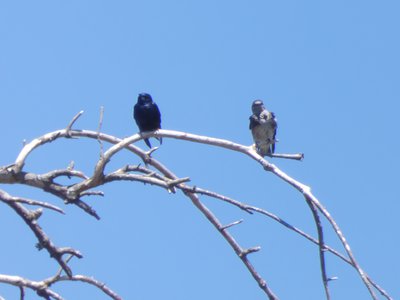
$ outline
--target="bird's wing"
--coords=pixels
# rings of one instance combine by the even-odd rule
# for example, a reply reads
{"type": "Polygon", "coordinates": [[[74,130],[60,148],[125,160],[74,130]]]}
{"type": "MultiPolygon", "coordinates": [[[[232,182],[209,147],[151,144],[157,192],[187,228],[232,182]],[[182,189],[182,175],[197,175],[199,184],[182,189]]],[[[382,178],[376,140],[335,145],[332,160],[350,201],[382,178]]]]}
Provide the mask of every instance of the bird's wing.
{"type": "Polygon", "coordinates": [[[270,153],[274,153],[275,151],[275,143],[277,142],[276,138],[276,134],[278,125],[277,124],[277,120],[274,113],[272,112],[270,113],[269,113],[267,122],[268,126],[268,138],[270,145],[270,153]]]}
{"type": "Polygon", "coordinates": [[[249,129],[253,129],[256,126],[260,124],[260,123],[257,117],[253,114],[254,115],[251,115],[249,119],[250,119],[249,129]]]}
{"type": "Polygon", "coordinates": [[[273,130],[273,138],[275,141],[275,138],[278,126],[277,121],[277,120],[274,113],[272,111],[270,114],[270,125],[273,130]]]}
{"type": "Polygon", "coordinates": [[[153,109],[154,116],[156,120],[159,125],[160,129],[161,127],[161,114],[159,109],[156,103],[155,102],[153,106],[152,107],[152,111],[153,109]]]}
{"type": "Polygon", "coordinates": [[[134,105],[133,116],[140,131],[142,131],[141,125],[142,121],[142,108],[138,103],[134,105]]]}

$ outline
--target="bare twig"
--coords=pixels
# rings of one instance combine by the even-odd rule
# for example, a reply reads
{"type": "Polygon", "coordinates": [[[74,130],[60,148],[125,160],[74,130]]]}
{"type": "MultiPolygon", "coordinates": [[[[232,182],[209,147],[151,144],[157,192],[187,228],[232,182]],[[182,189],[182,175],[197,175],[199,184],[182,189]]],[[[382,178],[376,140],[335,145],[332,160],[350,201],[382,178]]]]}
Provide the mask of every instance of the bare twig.
{"type": "Polygon", "coordinates": [[[243,219],[236,221],[228,224],[221,227],[221,230],[225,230],[231,227],[242,223],[243,221],[243,219]]]}
{"type": "Polygon", "coordinates": [[[291,154],[278,153],[275,153],[267,155],[268,156],[277,158],[281,158],[297,160],[302,160],[304,159],[304,155],[303,153],[291,154]]]}
{"type": "MultiPolygon", "coordinates": [[[[99,135],[100,133],[102,128],[104,113],[104,108],[102,105],[100,108],[100,115],[99,120],[98,129],[97,131],[99,135]]],[[[100,158],[103,158],[104,152],[103,143],[101,139],[100,138],[96,139],[98,140],[100,147],[100,158]]]]}
{"type": "Polygon", "coordinates": [[[122,297],[121,297],[107,286],[106,284],[95,279],[94,278],[81,275],[75,275],[70,278],[66,276],[60,276],[59,281],[67,280],[84,282],[92,285],[96,287],[115,300],[122,300],[122,297]]]}
{"type": "Polygon", "coordinates": [[[319,254],[320,258],[320,266],[322,279],[327,300],[330,300],[330,294],[328,285],[328,281],[329,281],[326,273],[326,269],[325,254],[326,249],[324,241],[324,237],[321,220],[318,211],[313,202],[309,201],[307,201],[307,205],[308,204],[313,215],[314,221],[316,225],[317,228],[318,238],[319,254]]]}
{"type": "Polygon", "coordinates": [[[74,177],[82,178],[83,179],[87,179],[88,177],[82,172],[73,170],[65,169],[63,170],[55,170],[42,175],[43,179],[47,181],[51,181],[57,178],[58,177],[64,176],[69,178],[74,177]]]}
{"type": "Polygon", "coordinates": [[[84,112],[82,109],[81,111],[76,114],[68,125],[67,124],[66,131],[69,132],[71,130],[73,125],[77,120],[84,112]]]}
{"type": "Polygon", "coordinates": [[[104,192],[100,191],[85,191],[80,194],[81,197],[86,196],[102,196],[102,197],[104,196],[104,192]]]}
{"type": "MultiPolygon", "coordinates": [[[[71,277],[66,276],[62,276],[62,273],[63,269],[60,269],[55,275],[43,281],[46,285],[47,286],[49,287],[56,283],[63,281],[79,281],[83,282],[88,283],[98,288],[113,299],[117,300],[121,300],[122,298],[105,284],[91,277],[89,277],[82,275],[75,275],[71,277]]],[[[67,264],[73,257],[73,255],[70,255],[65,261],[67,264]]]]}
{"type": "Polygon", "coordinates": [[[191,192],[198,194],[206,195],[211,197],[214,198],[219,199],[226,202],[234,205],[245,211],[250,214],[254,214],[251,210],[251,206],[242,203],[238,201],[223,195],[216,193],[217,192],[210,191],[200,188],[196,186],[191,187],[186,185],[181,185],[178,187],[184,191],[191,192]]]}
{"type": "Polygon", "coordinates": [[[38,201],[26,198],[18,197],[10,197],[10,200],[13,201],[20,203],[24,203],[30,205],[39,206],[53,210],[58,212],[62,214],[64,214],[64,211],[60,208],[56,206],[46,202],[38,201]]]}
{"type": "Polygon", "coordinates": [[[305,197],[311,201],[322,213],[326,218],[332,226],[336,234],[343,245],[353,267],[356,269],[365,285],[370,293],[372,299],[377,300],[375,293],[372,288],[374,285],[370,281],[368,276],[365,272],[359,265],[354,256],[349,245],[346,240],[341,230],[335,221],[330,215],[329,213],[310,192],[310,193],[305,194],[305,197]]]}
{"type": "Polygon", "coordinates": [[[70,123],[68,124],[66,128],[67,136],[69,136],[69,133],[73,125],[77,120],[84,112],[82,109],[78,114],[74,116],[70,123]]]}

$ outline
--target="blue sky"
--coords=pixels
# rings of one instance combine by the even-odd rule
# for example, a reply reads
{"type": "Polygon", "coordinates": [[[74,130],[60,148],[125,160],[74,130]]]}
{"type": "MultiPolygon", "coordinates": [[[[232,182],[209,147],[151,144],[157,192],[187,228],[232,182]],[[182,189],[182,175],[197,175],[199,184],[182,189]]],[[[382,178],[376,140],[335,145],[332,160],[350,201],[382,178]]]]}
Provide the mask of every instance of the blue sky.
{"type": "MultiPolygon", "coordinates": [[[[105,108],[103,132],[124,138],[138,131],[131,114],[138,92],[150,92],[162,110],[162,127],[227,139],[246,145],[253,143],[247,126],[251,102],[260,97],[277,116],[279,123],[277,152],[291,153],[305,152],[305,160],[301,162],[272,159],[273,163],[298,180],[308,185],[337,221],[364,270],[395,298],[399,298],[399,221],[398,173],[400,144],[397,132],[397,113],[399,109],[400,47],[398,37],[400,4],[396,1],[263,1],[203,1],[4,1],[0,3],[0,94],[2,113],[0,165],[12,164],[22,146],[22,142],[65,127],[77,112],[85,110],[75,128],[97,130],[100,106],[105,108]]],[[[103,219],[96,221],[72,206],[65,207],[65,217],[47,211],[39,222],[57,245],[74,247],[84,254],[84,259],[72,262],[74,272],[93,276],[106,283],[126,299],[266,299],[228,245],[182,194],[170,195],[163,190],[136,183],[115,183],[104,187],[105,197],[88,199],[103,219]]],[[[216,191],[275,213],[293,225],[315,235],[312,218],[301,195],[242,155],[224,150],[165,138],[163,146],[153,155],[181,177],[189,176],[193,185],[216,191]]],[[[248,215],[225,204],[201,197],[225,224],[243,218],[245,223],[230,230],[243,247],[262,246],[262,251],[250,257],[280,299],[323,299],[317,248],[307,241],[268,219],[248,215]]],[[[33,235],[8,207],[1,205],[0,217],[2,248],[0,273],[21,275],[38,280],[54,274],[57,268],[45,252],[35,251],[33,235]]],[[[99,146],[95,141],[67,140],[53,143],[34,152],[27,162],[25,170],[39,173],[66,166],[73,159],[77,168],[90,174],[99,154],[99,146]]],[[[339,260],[328,255],[328,275],[340,278],[331,284],[332,299],[368,299],[368,293],[354,271],[339,260]]],[[[92,288],[78,283],[65,283],[54,288],[68,299],[108,299],[92,288]]],[[[2,185],[1,189],[13,194],[51,202],[63,207],[60,200],[27,187],[2,185]]],[[[141,161],[128,153],[121,153],[110,162],[109,170],[141,161]]],[[[17,299],[17,289],[0,285],[0,295],[8,299],[17,299]]],[[[329,225],[324,223],[328,244],[342,250],[329,225]]]]}

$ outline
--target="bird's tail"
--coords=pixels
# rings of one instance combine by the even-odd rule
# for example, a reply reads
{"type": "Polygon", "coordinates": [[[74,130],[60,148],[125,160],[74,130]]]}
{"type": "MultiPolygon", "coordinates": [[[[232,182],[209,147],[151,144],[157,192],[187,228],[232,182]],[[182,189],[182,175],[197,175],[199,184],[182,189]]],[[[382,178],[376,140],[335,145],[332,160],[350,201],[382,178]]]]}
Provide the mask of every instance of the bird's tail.
{"type": "Polygon", "coordinates": [[[270,147],[271,154],[275,153],[275,142],[272,142],[271,145],[271,149],[270,147]]]}
{"type": "Polygon", "coordinates": [[[145,138],[144,140],[146,144],[149,148],[152,148],[151,144],[148,138],[145,138]]]}
{"type": "MultiPolygon", "coordinates": [[[[145,138],[144,140],[146,144],[149,148],[152,148],[150,141],[148,138],[145,138]]],[[[162,143],[162,137],[157,137],[156,138],[159,142],[161,146],[162,143]]]]}

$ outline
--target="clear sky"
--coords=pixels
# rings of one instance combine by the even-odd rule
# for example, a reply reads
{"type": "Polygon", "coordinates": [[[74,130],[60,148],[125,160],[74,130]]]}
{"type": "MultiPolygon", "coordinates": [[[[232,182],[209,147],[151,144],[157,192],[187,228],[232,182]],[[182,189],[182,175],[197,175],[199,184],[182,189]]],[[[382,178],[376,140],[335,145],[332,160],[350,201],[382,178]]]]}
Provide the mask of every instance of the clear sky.
{"type": "MultiPolygon", "coordinates": [[[[247,126],[251,101],[262,98],[268,109],[275,112],[279,122],[277,152],[290,153],[305,152],[304,162],[271,159],[273,163],[298,180],[308,185],[337,221],[364,270],[395,298],[400,298],[399,277],[399,210],[398,176],[400,144],[397,131],[400,90],[399,2],[394,0],[280,1],[261,0],[257,1],[0,1],[0,62],[1,136],[0,166],[14,162],[23,142],[66,126],[78,111],[86,111],[74,127],[97,130],[100,106],[105,108],[103,132],[124,138],[138,131],[131,114],[138,92],[149,92],[162,110],[162,127],[227,139],[246,145],[253,143],[247,126]]],[[[74,247],[84,253],[84,259],[71,262],[74,272],[92,276],[105,282],[125,299],[248,299],[257,300],[266,298],[226,242],[182,194],[171,195],[160,189],[132,182],[108,184],[104,189],[105,197],[87,199],[103,219],[97,221],[72,206],[65,207],[59,199],[24,186],[0,186],[11,194],[50,202],[65,208],[66,216],[46,211],[39,222],[57,245],[74,247]]],[[[163,145],[154,155],[178,175],[191,177],[191,184],[215,191],[270,211],[315,236],[312,217],[301,195],[243,155],[225,150],[165,138],[163,145]]],[[[253,263],[281,299],[324,299],[317,247],[271,220],[249,215],[214,200],[201,197],[225,224],[242,218],[246,221],[230,231],[244,247],[262,246],[262,251],[251,256],[253,263]]],[[[1,242],[0,274],[16,274],[38,280],[54,274],[58,268],[45,252],[36,251],[34,235],[8,207],[0,205],[1,242]]],[[[99,155],[99,145],[95,141],[67,140],[53,143],[34,152],[27,162],[24,170],[40,173],[67,166],[74,159],[76,168],[90,174],[99,155]]],[[[333,256],[328,255],[327,275],[340,277],[330,285],[333,299],[370,299],[355,271],[333,256]]],[[[79,283],[65,283],[54,288],[68,299],[108,299],[93,288],[79,283]]],[[[131,154],[121,153],[112,160],[108,171],[129,164],[137,164],[141,161],[131,154]]],[[[0,285],[0,295],[10,300],[19,297],[17,288],[0,285]]],[[[326,241],[343,251],[329,225],[325,223],[326,241]]],[[[28,299],[37,299],[30,292],[28,299]]]]}

